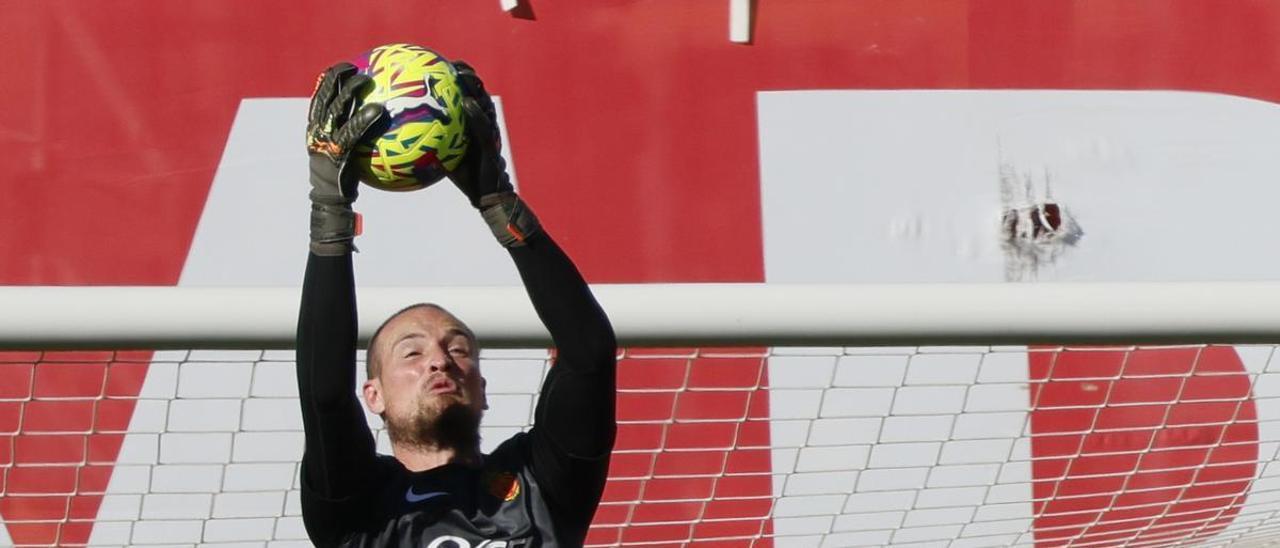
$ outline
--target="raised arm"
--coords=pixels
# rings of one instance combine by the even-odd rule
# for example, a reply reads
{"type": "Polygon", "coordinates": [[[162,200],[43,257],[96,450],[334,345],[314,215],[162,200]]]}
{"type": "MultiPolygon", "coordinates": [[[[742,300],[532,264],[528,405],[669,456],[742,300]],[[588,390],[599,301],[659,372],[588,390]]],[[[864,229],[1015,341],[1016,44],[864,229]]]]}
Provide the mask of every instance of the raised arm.
{"type": "Polygon", "coordinates": [[[556,346],[556,360],[544,383],[529,438],[532,470],[557,517],[558,526],[568,538],[585,534],[603,491],[610,456],[616,435],[615,409],[617,345],[612,327],[574,264],[542,228],[528,206],[514,193],[502,161],[493,105],[479,79],[466,63],[458,63],[472,148],[452,179],[480,212],[500,243],[509,249],[538,316],[547,327],[556,346]]]}
{"type": "Polygon", "coordinates": [[[355,391],[357,331],[357,316],[351,252],[357,221],[351,206],[356,196],[356,179],[344,171],[351,148],[385,116],[381,105],[367,105],[353,112],[354,92],[369,80],[345,62],[326,70],[317,86],[308,115],[307,144],[310,156],[311,240],[304,281],[298,324],[296,362],[305,438],[305,449],[302,464],[303,519],[312,541],[322,546],[334,542],[333,533],[342,516],[342,507],[362,491],[375,468],[375,445],[355,391]]]}
{"type": "Polygon", "coordinates": [[[552,502],[560,507],[571,529],[586,531],[604,489],[610,455],[615,441],[616,343],[612,327],[573,264],[551,238],[544,233],[530,236],[523,245],[510,250],[537,313],[550,332],[556,345],[556,359],[542,387],[530,436],[533,470],[552,502]]]}
{"type": "Polygon", "coordinates": [[[361,475],[373,465],[375,445],[356,394],[356,314],[351,255],[321,256],[311,253],[308,257],[299,316],[297,343],[297,376],[305,437],[305,449],[302,464],[304,490],[327,500],[340,500],[355,494],[366,478],[361,475]]]}

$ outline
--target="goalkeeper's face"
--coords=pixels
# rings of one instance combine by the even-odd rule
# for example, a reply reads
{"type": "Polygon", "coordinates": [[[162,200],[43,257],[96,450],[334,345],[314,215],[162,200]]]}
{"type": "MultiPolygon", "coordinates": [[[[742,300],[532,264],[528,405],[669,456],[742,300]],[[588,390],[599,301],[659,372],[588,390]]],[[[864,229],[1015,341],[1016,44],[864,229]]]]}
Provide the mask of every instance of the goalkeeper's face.
{"type": "Polygon", "coordinates": [[[474,337],[466,326],[449,312],[435,307],[420,307],[407,310],[390,320],[374,342],[377,362],[376,375],[365,383],[363,391],[369,410],[384,417],[392,441],[414,445],[436,446],[478,443],[479,422],[486,406],[485,381],[480,373],[474,337]]]}

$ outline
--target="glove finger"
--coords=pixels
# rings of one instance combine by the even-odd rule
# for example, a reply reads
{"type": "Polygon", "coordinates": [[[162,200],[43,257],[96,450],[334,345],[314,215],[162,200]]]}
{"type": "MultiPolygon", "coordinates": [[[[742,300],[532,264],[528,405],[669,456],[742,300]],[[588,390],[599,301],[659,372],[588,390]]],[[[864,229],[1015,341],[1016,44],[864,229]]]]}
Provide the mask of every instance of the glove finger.
{"type": "Polygon", "coordinates": [[[496,120],[496,110],[492,100],[483,82],[476,73],[473,67],[464,61],[457,61],[452,64],[457,72],[457,79],[463,94],[476,100],[481,106],[486,115],[492,120],[496,120]]]}
{"type": "Polygon", "coordinates": [[[385,130],[385,126],[389,121],[389,117],[384,106],[377,103],[371,103],[361,106],[346,124],[339,129],[335,136],[335,143],[346,153],[362,142],[372,139],[373,135],[385,130]]]}
{"type": "Polygon", "coordinates": [[[466,132],[473,143],[479,142],[496,147],[500,146],[498,142],[499,138],[495,122],[485,111],[482,105],[473,98],[465,97],[462,101],[463,110],[466,116],[466,132]]]}
{"type": "Polygon", "coordinates": [[[475,90],[470,89],[476,82],[480,82],[473,67],[464,61],[456,61],[452,63],[459,83],[463,88],[464,93],[469,93],[475,90]]]}
{"type": "Polygon", "coordinates": [[[339,91],[331,106],[331,113],[334,128],[341,128],[356,111],[362,102],[362,95],[367,86],[372,85],[372,80],[369,76],[361,74],[354,74],[339,83],[339,91]]]}
{"type": "Polygon", "coordinates": [[[473,92],[463,92],[473,99],[479,106],[484,114],[491,120],[496,120],[496,109],[492,99],[485,89],[482,83],[477,83],[472,86],[473,92]]]}
{"type": "Polygon", "coordinates": [[[325,70],[319,77],[311,100],[308,117],[309,125],[315,125],[322,124],[341,80],[358,70],[352,64],[343,62],[334,65],[325,70]]]}
{"type": "Polygon", "coordinates": [[[468,72],[475,73],[474,69],[469,63],[464,60],[457,60],[452,62],[452,64],[458,72],[468,72]]]}

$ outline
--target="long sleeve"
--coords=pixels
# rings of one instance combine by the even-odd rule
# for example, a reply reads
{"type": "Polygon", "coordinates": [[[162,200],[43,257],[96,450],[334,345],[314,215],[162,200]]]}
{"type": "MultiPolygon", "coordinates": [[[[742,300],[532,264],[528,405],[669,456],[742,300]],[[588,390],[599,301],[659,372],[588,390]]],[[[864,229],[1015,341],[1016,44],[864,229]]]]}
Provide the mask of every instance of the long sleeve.
{"type": "Polygon", "coordinates": [[[616,339],[611,325],[573,263],[548,235],[542,233],[528,239],[525,246],[509,249],[536,311],[552,336],[556,349],[556,359],[543,385],[535,415],[535,424],[530,433],[533,471],[551,503],[566,520],[565,526],[585,531],[603,492],[610,454],[616,437],[616,339]]]}
{"type": "MultiPolygon", "coordinates": [[[[375,465],[375,444],[355,392],[357,329],[357,317],[351,254],[332,257],[309,254],[303,286],[297,336],[297,376],[305,436],[305,451],[302,462],[304,505],[316,507],[350,498],[368,484],[375,465]]],[[[323,518],[326,511],[303,513],[308,519],[306,525],[314,540],[333,525],[323,518]]]]}

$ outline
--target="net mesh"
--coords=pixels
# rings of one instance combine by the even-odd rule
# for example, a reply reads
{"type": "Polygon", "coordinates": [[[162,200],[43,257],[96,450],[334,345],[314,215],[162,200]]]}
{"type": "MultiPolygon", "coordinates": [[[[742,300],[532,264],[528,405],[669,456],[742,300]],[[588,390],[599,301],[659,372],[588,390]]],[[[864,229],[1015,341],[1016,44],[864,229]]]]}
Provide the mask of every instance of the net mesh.
{"type": "MultiPolygon", "coordinates": [[[[589,546],[850,546],[881,545],[980,546],[1142,546],[1267,544],[1280,537],[1280,465],[1273,465],[1280,440],[1280,362],[1266,345],[1119,348],[991,347],[632,349],[623,352],[619,374],[619,435],[608,486],[588,539],[589,546]]],[[[118,351],[114,352],[12,352],[0,354],[0,509],[8,537],[18,545],[309,545],[300,518],[297,465],[303,445],[291,351],[118,351]]],[[[530,425],[538,387],[551,364],[543,350],[486,350],[481,357],[491,405],[482,431],[485,450],[530,425]]],[[[369,417],[383,451],[390,450],[378,419],[369,417]]]]}

